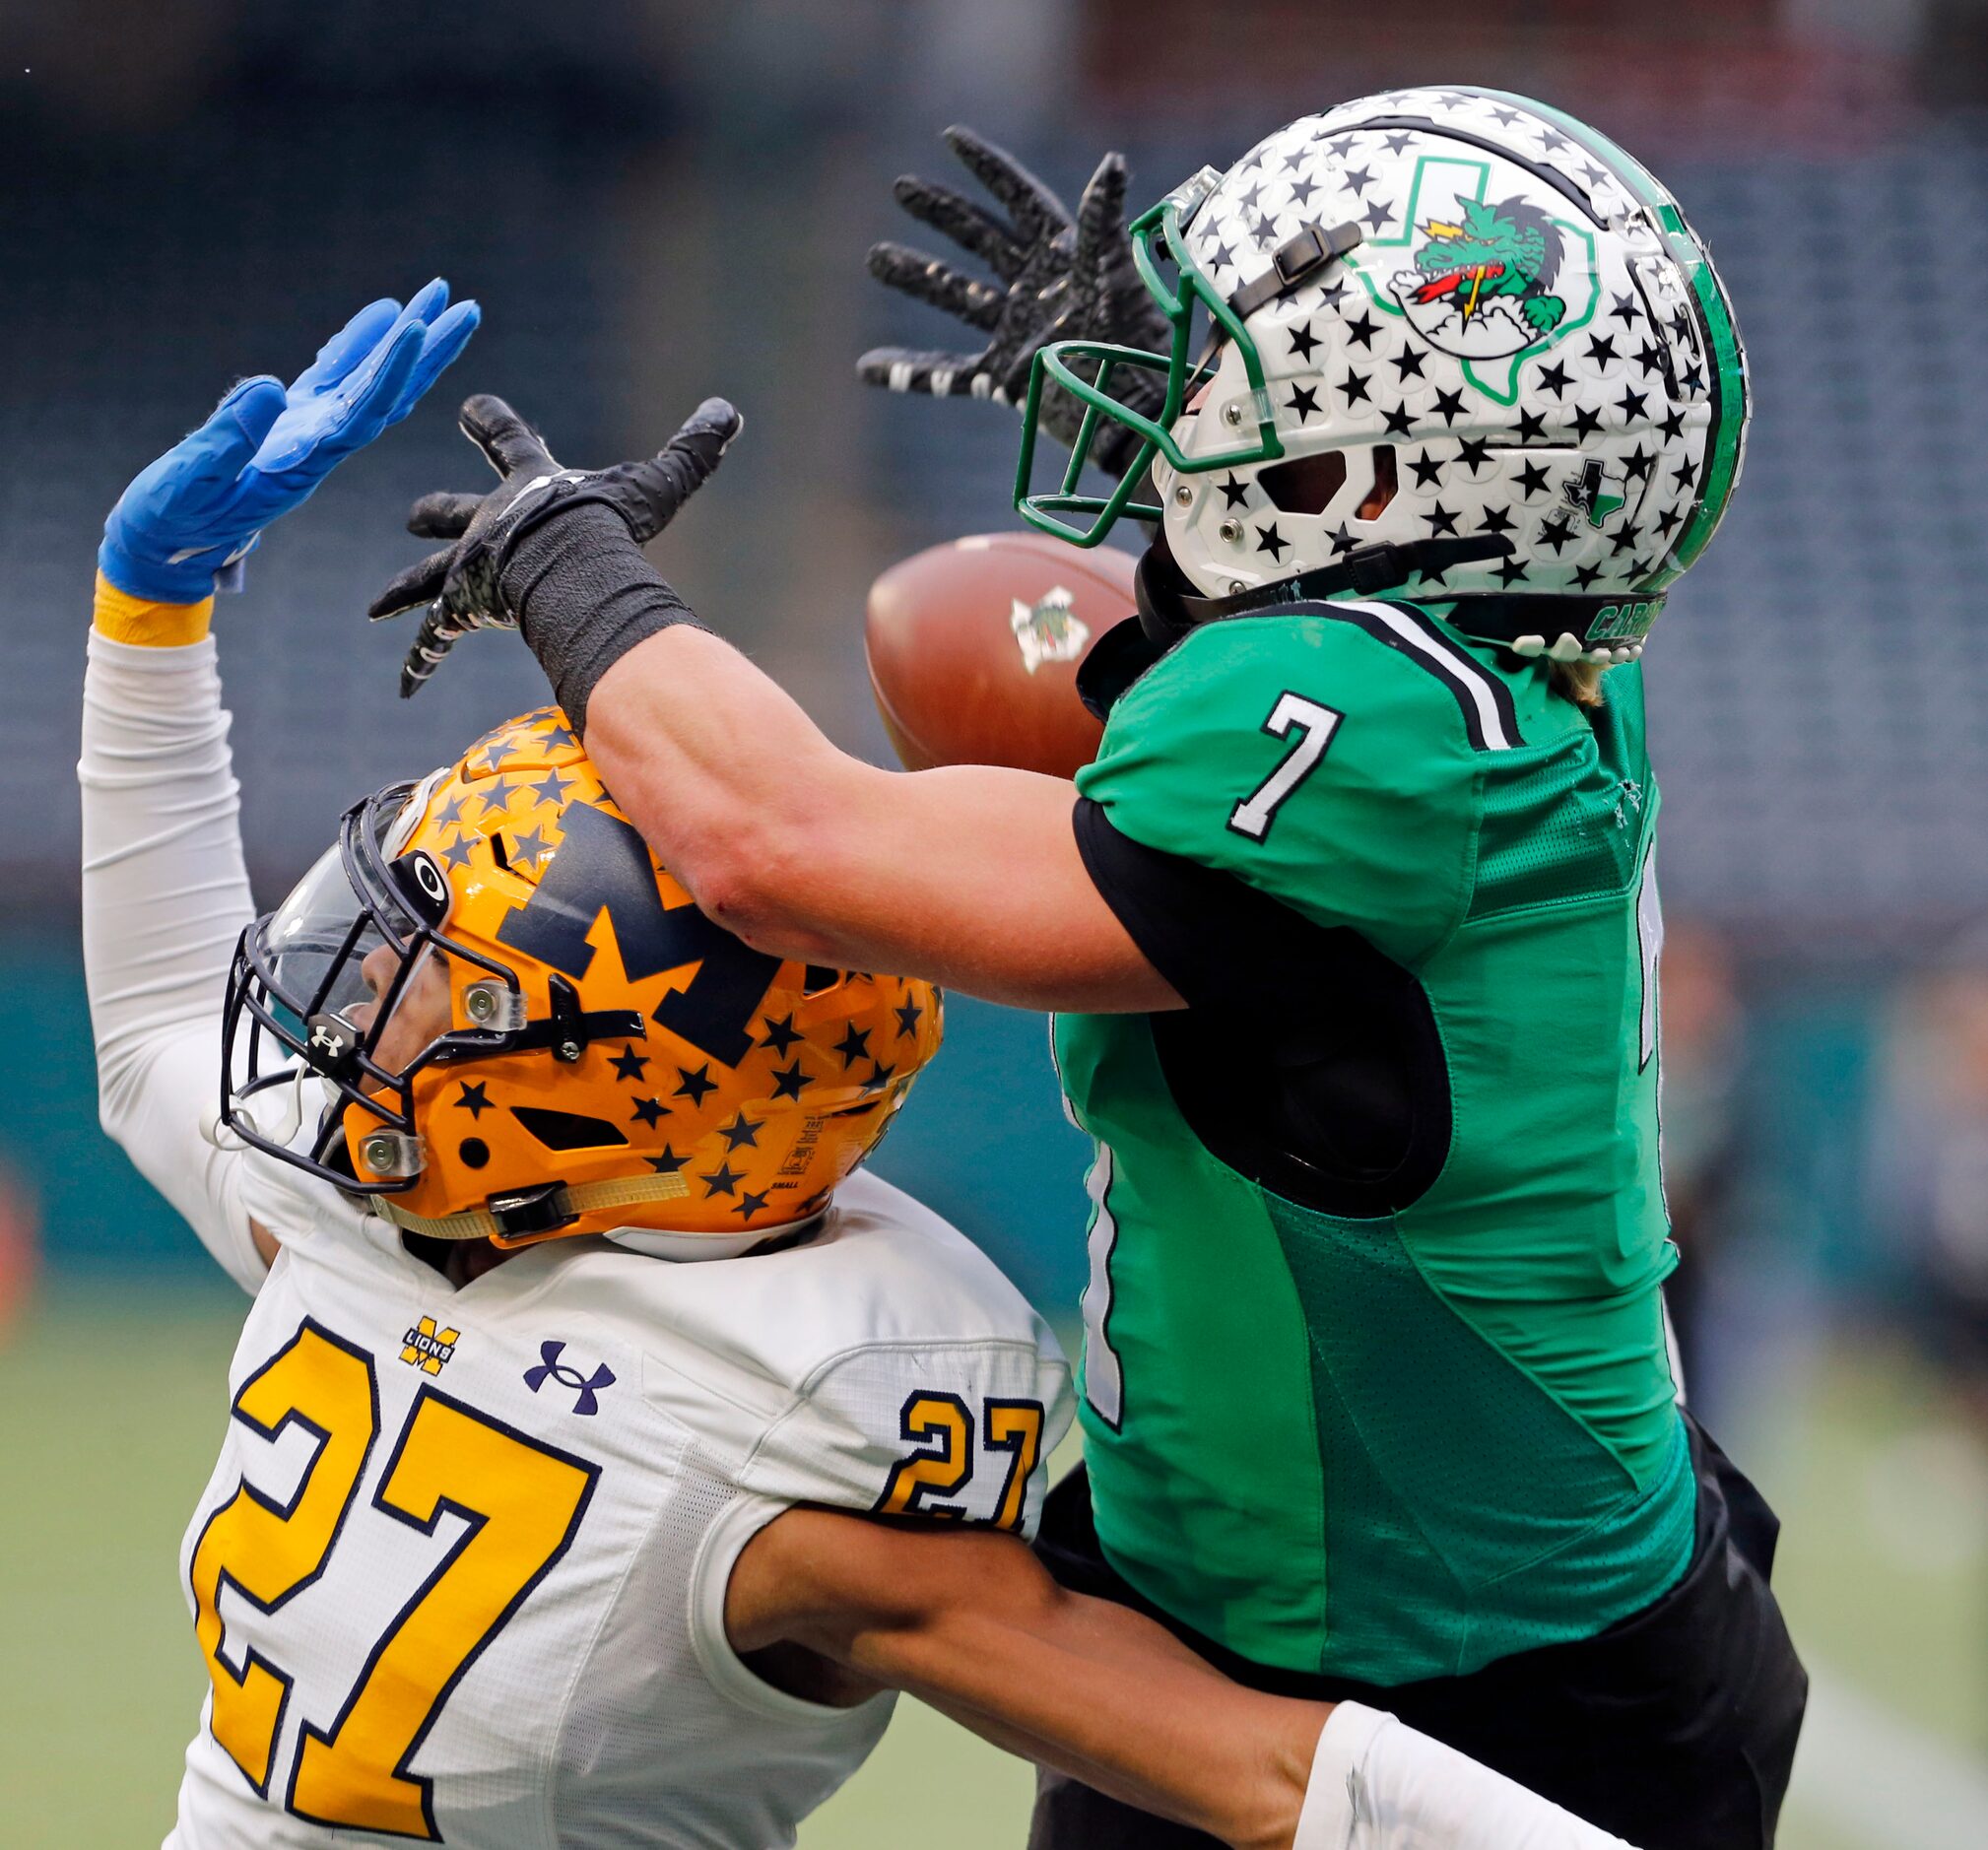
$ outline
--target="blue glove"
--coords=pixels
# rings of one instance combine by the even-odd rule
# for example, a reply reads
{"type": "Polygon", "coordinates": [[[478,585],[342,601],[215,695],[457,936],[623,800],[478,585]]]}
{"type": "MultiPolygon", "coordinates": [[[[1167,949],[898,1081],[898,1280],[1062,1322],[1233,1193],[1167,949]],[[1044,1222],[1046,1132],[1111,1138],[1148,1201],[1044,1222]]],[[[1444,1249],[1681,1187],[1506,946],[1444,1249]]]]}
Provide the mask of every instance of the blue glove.
{"type": "Polygon", "coordinates": [[[240,562],[269,523],[302,503],[338,462],[407,416],[466,343],[481,319],[474,300],[447,307],[448,286],[437,278],[402,306],[390,298],[367,304],[324,348],[288,389],[268,374],[244,380],[227,394],[205,424],[141,472],[123,493],[106,521],[98,563],[105,578],[128,595],[168,603],[196,603],[220,589],[239,589],[240,562]]]}

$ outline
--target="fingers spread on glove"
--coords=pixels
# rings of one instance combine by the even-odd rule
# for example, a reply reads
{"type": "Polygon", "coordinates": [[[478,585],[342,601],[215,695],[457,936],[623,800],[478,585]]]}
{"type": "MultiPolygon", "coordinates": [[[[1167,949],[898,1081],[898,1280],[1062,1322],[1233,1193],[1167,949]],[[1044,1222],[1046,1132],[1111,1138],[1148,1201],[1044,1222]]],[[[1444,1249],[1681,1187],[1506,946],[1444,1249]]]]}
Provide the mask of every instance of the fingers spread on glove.
{"type": "Polygon", "coordinates": [[[312,364],[298,376],[290,390],[299,396],[327,390],[344,379],[364,361],[401,313],[401,302],[388,297],[367,303],[321,347],[312,364]]]}
{"type": "Polygon", "coordinates": [[[411,508],[406,529],[416,537],[459,539],[485,498],[479,494],[436,492],[421,497],[411,508]]]}
{"type": "Polygon", "coordinates": [[[897,179],[893,190],[897,201],[908,214],[985,262],[1006,282],[1018,274],[1027,256],[1013,229],[957,192],[908,174],[897,179]]]}
{"type": "Polygon", "coordinates": [[[1003,149],[961,124],[947,128],[944,138],[955,154],[1008,210],[1023,243],[1029,245],[1071,224],[1069,211],[1055,193],[1003,149]]]}
{"type": "Polygon", "coordinates": [[[444,548],[433,553],[396,576],[367,607],[367,618],[378,621],[396,616],[409,610],[431,604],[442,589],[454,549],[444,548]]]}
{"type": "Polygon", "coordinates": [[[1076,264],[1080,270],[1096,266],[1102,253],[1122,232],[1128,172],[1122,155],[1112,151],[1103,157],[1081,196],[1078,215],[1076,264]]]}
{"type": "Polygon", "coordinates": [[[478,394],[464,402],[459,418],[460,429],[475,442],[499,476],[556,470],[559,466],[536,431],[507,402],[492,394],[478,394]]]}
{"type": "Polygon", "coordinates": [[[1006,294],[915,249],[890,240],[872,246],[867,261],[871,275],[886,285],[939,308],[981,330],[992,330],[999,320],[1006,294]]]}
{"type": "Polygon", "coordinates": [[[425,348],[429,328],[419,321],[403,323],[340,391],[345,405],[316,449],[340,458],[372,441],[393,418],[425,348]]]}
{"type": "Polygon", "coordinates": [[[667,526],[687,499],[709,478],[743,426],[743,418],[727,400],[714,397],[705,400],[655,457],[605,472],[603,482],[637,542],[644,543],[667,526]]]}
{"type": "Polygon", "coordinates": [[[857,372],[862,381],[895,392],[937,396],[994,397],[994,380],[986,368],[983,355],[930,351],[924,352],[898,347],[873,349],[858,358],[857,372]]]}
{"type": "Polygon", "coordinates": [[[447,366],[457,358],[481,322],[481,305],[473,299],[454,304],[429,324],[422,351],[399,401],[388,418],[389,425],[400,422],[413,410],[447,366]]]}

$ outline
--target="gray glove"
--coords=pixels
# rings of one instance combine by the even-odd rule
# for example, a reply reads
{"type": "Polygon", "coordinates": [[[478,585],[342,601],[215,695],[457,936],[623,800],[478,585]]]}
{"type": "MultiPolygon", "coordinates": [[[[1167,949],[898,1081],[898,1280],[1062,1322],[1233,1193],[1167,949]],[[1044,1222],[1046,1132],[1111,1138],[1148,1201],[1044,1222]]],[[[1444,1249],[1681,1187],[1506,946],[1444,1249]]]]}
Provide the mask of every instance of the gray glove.
{"type": "MultiPolygon", "coordinates": [[[[895,182],[895,195],[907,212],[988,266],[1003,287],[996,288],[940,259],[894,241],[879,242],[869,251],[869,270],[879,281],[950,313],[989,338],[979,354],[890,348],[870,350],[856,363],[863,381],[895,391],[1023,402],[1034,354],[1047,343],[1069,339],[1108,342],[1165,355],[1173,332],[1137,271],[1123,214],[1127,171],[1122,155],[1107,152],[1083,192],[1075,219],[1054,192],[1001,149],[961,125],[945,131],[947,145],[1007,211],[1005,220],[945,186],[907,175],[895,182]]],[[[1163,385],[1156,374],[1126,368],[1114,374],[1113,389],[1137,410],[1153,417],[1163,404],[1163,385]]],[[[1046,393],[1041,422],[1059,441],[1074,446],[1085,409],[1065,392],[1046,393]]],[[[1105,469],[1120,473],[1138,444],[1133,431],[1101,420],[1093,457],[1105,469]]]]}

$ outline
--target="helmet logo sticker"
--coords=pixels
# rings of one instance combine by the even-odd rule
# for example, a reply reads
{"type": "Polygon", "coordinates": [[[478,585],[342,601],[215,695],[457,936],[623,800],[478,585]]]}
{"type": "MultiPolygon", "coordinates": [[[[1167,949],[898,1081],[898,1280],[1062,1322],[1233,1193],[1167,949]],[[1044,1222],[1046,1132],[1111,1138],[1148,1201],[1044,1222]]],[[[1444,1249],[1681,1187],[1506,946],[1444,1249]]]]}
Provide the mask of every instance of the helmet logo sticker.
{"type": "Polygon", "coordinates": [[[1080,658],[1092,631],[1074,613],[1074,597],[1068,589],[1058,584],[1031,606],[1019,599],[1012,600],[1011,623],[1027,674],[1034,675],[1043,662],[1065,662],[1080,658]]]}
{"type": "Polygon", "coordinates": [[[563,1341],[548,1340],[540,1344],[541,1363],[525,1370],[522,1379],[535,1396],[550,1378],[578,1396],[570,1412],[583,1417],[590,1417],[598,1413],[598,1395],[617,1380],[617,1376],[605,1363],[599,1364],[588,1374],[562,1359],[566,1346],[563,1341]]]}
{"type": "Polygon", "coordinates": [[[1580,476],[1565,483],[1562,490],[1563,498],[1570,507],[1585,516],[1589,525],[1599,530],[1626,505],[1626,481],[1608,477],[1601,461],[1591,458],[1584,466],[1580,476]]]}
{"type": "Polygon", "coordinates": [[[1490,200],[1491,165],[1487,162],[1425,155],[1417,161],[1399,234],[1368,239],[1368,250],[1405,254],[1409,263],[1380,278],[1367,271],[1358,252],[1347,258],[1382,310],[1402,316],[1431,347],[1462,360],[1465,380],[1502,406],[1515,402],[1521,364],[1592,320],[1598,296],[1593,235],[1587,229],[1518,195],[1490,200]]]}

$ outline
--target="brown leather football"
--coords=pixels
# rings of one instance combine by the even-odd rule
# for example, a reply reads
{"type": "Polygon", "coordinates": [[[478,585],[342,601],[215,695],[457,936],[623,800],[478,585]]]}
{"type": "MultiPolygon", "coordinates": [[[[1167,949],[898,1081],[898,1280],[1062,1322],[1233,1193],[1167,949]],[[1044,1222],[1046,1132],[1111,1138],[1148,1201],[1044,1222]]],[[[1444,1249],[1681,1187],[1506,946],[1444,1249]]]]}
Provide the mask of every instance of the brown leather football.
{"type": "Polygon", "coordinates": [[[965,763],[999,764],[1070,777],[1094,755],[1102,730],[1075,694],[1076,671],[1092,643],[1134,611],[1133,557],[1113,549],[1083,550],[1044,535],[1025,531],[968,537],[919,553],[879,576],[868,597],[866,651],[872,687],[886,730],[907,769],[965,763]]]}

